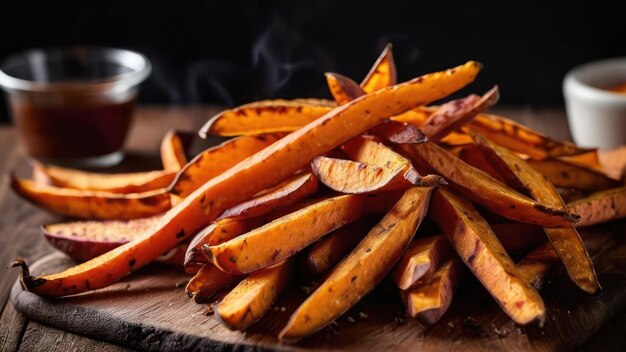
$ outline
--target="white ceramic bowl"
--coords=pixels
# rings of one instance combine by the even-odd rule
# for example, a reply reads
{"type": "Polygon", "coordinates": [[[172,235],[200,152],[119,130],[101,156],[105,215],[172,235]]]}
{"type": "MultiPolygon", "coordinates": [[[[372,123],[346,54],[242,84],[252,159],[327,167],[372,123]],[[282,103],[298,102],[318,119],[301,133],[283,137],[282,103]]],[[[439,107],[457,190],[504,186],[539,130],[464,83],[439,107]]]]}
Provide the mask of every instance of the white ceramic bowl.
{"type": "Polygon", "coordinates": [[[613,149],[626,144],[626,94],[615,93],[607,90],[620,84],[626,83],[626,57],[622,57],[593,62],[575,68],[566,75],[563,84],[563,88],[569,124],[572,135],[576,143],[584,147],[597,147],[601,149],[613,149]]]}

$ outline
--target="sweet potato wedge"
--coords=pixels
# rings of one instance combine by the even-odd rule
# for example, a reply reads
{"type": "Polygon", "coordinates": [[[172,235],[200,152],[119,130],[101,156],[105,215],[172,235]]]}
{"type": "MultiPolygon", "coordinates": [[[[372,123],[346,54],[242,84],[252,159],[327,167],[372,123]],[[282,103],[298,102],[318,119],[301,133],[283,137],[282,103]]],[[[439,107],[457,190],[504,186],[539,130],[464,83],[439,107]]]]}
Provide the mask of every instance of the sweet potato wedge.
{"type": "Polygon", "coordinates": [[[429,139],[423,132],[413,125],[407,123],[390,120],[383,123],[369,130],[372,135],[380,137],[385,140],[395,144],[406,144],[421,143],[429,139]]]}
{"type": "Polygon", "coordinates": [[[471,128],[479,132],[496,143],[516,152],[525,154],[537,159],[542,159],[548,157],[556,157],[570,155],[575,155],[587,152],[589,149],[581,148],[570,142],[555,140],[537,131],[533,130],[528,127],[506,118],[500,116],[489,114],[480,114],[471,122],[471,128]]]}
{"type": "Polygon", "coordinates": [[[433,113],[429,117],[420,128],[428,136],[431,141],[435,142],[440,140],[447,135],[473,119],[478,114],[492,106],[498,102],[500,94],[497,86],[495,86],[481,97],[475,95],[471,95],[465,98],[454,100],[443,105],[433,113]]]}
{"type": "Polygon", "coordinates": [[[361,87],[355,82],[347,77],[336,73],[326,73],[325,75],[329,89],[335,101],[339,105],[344,105],[352,100],[365,94],[361,87]]]}
{"type": "Polygon", "coordinates": [[[206,263],[201,267],[188,283],[186,286],[186,294],[197,303],[201,303],[205,302],[214,295],[220,291],[225,289],[230,286],[235,284],[240,281],[242,277],[229,274],[222,271],[210,263],[206,263]]]}
{"type": "Polygon", "coordinates": [[[191,194],[198,188],[208,181],[219,175],[241,161],[263,149],[280,139],[282,135],[276,134],[266,134],[268,135],[250,136],[244,136],[229,140],[217,146],[209,148],[196,156],[180,171],[170,189],[173,194],[183,198],[191,194]]]}
{"type": "Polygon", "coordinates": [[[160,146],[160,153],[163,169],[167,171],[177,172],[183,168],[187,162],[187,158],[185,152],[185,148],[183,139],[190,139],[189,135],[183,135],[175,130],[169,130],[164,137],[160,146]]]}
{"type": "Polygon", "coordinates": [[[538,290],[541,290],[549,277],[548,275],[552,268],[561,261],[559,257],[553,248],[550,242],[546,241],[530,252],[520,260],[517,264],[518,271],[527,282],[538,290]]]}
{"type": "Polygon", "coordinates": [[[428,237],[415,239],[409,245],[396,266],[393,273],[393,282],[402,290],[407,290],[419,280],[423,278],[428,282],[435,271],[445,261],[451,256],[451,248],[449,242],[445,236],[437,235],[428,237]]]}
{"type": "Polygon", "coordinates": [[[359,136],[354,138],[342,146],[343,151],[354,160],[367,164],[382,168],[382,173],[386,173],[401,175],[404,179],[417,186],[428,187],[445,184],[445,182],[441,177],[434,175],[421,176],[413,167],[410,161],[383,144],[369,138],[359,136]]]}
{"type": "Polygon", "coordinates": [[[254,272],[244,279],[214,307],[215,316],[227,326],[230,330],[244,330],[262,318],[265,313],[269,310],[275,301],[288,285],[294,271],[294,260],[291,258],[267,268],[254,272]]]}
{"type": "Polygon", "coordinates": [[[581,227],[594,225],[626,217],[626,187],[622,187],[594,193],[587,197],[568,204],[567,207],[581,216],[581,221],[575,225],[581,227]]]}
{"type": "Polygon", "coordinates": [[[210,261],[224,271],[233,274],[240,274],[249,273],[267,267],[293,255],[337,228],[371,214],[381,213],[389,208],[389,204],[394,198],[387,195],[376,195],[371,197],[360,195],[344,195],[330,198],[320,201],[277,219],[261,227],[221,244],[212,246],[204,246],[203,251],[210,261]]]}
{"type": "MultiPolygon", "coordinates": [[[[533,168],[513,152],[490,141],[478,133],[473,133],[472,136],[479,148],[496,169],[505,177],[513,177],[522,184],[533,198],[556,209],[567,211],[565,204],[554,187],[547,178],[533,168]]],[[[593,294],[598,293],[601,289],[595,273],[593,264],[576,229],[571,224],[567,227],[559,228],[546,228],[545,232],[564,265],[571,279],[584,291],[593,294]]]]}
{"type": "Polygon", "coordinates": [[[315,174],[322,183],[333,190],[347,194],[364,194],[384,191],[389,190],[409,188],[419,183],[418,179],[420,176],[416,172],[412,173],[408,173],[400,168],[395,169],[380,167],[369,164],[348,160],[338,159],[321,156],[314,159],[311,164],[312,169],[315,174]]]}
{"type": "Polygon", "coordinates": [[[36,161],[33,166],[34,180],[47,180],[46,184],[40,181],[36,183],[50,185],[58,187],[92,191],[100,191],[125,194],[146,192],[168,187],[174,179],[176,173],[168,171],[154,171],[130,173],[107,174],[90,172],[74,169],[65,168],[51,165],[44,165],[36,161]]]}
{"type": "Polygon", "coordinates": [[[394,85],[397,83],[397,76],[395,62],[393,56],[391,43],[387,45],[376,61],[367,75],[360,85],[366,93],[371,93],[386,87],[394,85]]]}
{"type": "Polygon", "coordinates": [[[225,219],[219,220],[211,224],[197,234],[192,240],[187,250],[184,261],[185,271],[190,274],[195,274],[200,267],[209,262],[203,253],[202,248],[205,244],[216,245],[230,240],[236,237],[261,226],[265,224],[267,219],[258,216],[258,218],[240,219],[239,220],[225,219]]]}
{"type": "Polygon", "coordinates": [[[267,214],[278,208],[287,206],[295,203],[315,193],[318,188],[318,180],[311,172],[297,174],[283,181],[276,186],[262,192],[251,199],[235,206],[227,210],[221,215],[219,219],[229,218],[232,219],[240,219],[256,217],[267,214]]]}
{"type": "Polygon", "coordinates": [[[619,187],[622,183],[609,177],[604,174],[592,169],[580,166],[566,161],[553,158],[546,158],[548,159],[538,160],[529,159],[525,161],[536,170],[547,177],[553,185],[557,187],[570,188],[593,192],[619,187]]]}
{"type": "Polygon", "coordinates": [[[309,247],[303,259],[303,271],[314,276],[321,276],[330,270],[350,252],[365,236],[375,224],[369,219],[362,219],[339,228],[313,244],[309,247]]]}
{"type": "Polygon", "coordinates": [[[434,192],[430,207],[429,213],[446,235],[461,258],[466,265],[489,292],[510,318],[518,324],[526,324],[534,321],[543,322],[545,318],[545,307],[543,301],[535,289],[528,284],[518,271],[514,263],[498,240],[488,224],[467,199],[447,189],[439,188],[434,192]]]}
{"type": "Polygon", "coordinates": [[[40,185],[32,181],[22,179],[12,176],[11,181],[12,189],[26,200],[50,212],[60,215],[85,219],[94,219],[105,220],[109,219],[120,220],[125,220],[153,216],[169,210],[171,206],[170,196],[165,189],[133,194],[123,194],[95,191],[88,191],[40,185]]]}
{"type": "Polygon", "coordinates": [[[426,213],[432,188],[415,187],[406,190],[400,199],[381,221],[375,226],[349,255],[335,267],[324,281],[300,306],[292,315],[284,328],[279,335],[279,339],[290,341],[298,340],[314,333],[329,324],[349,309],[376,286],[387,274],[398,260],[412,239],[426,213]]]}
{"type": "Polygon", "coordinates": [[[417,106],[426,104],[446,96],[470,83],[479,72],[481,65],[475,62],[470,62],[450,70],[429,74],[395,86],[386,88],[359,98],[330,112],[234,166],[206,183],[165,214],[159,224],[138,239],[82,264],[57,274],[31,277],[25,264],[17,263],[22,269],[21,279],[26,288],[38,295],[55,297],[79,293],[107,286],[146,264],[209,224],[227,209],[248,199],[255,194],[279,182],[310,163],[313,158],[328,152],[390,117],[417,106]]]}
{"type": "Polygon", "coordinates": [[[124,221],[118,220],[88,221],[78,221],[48,224],[42,226],[42,232],[49,243],[72,258],[79,261],[89,260],[133,240],[152,227],[160,220],[160,215],[150,217],[124,221]]]}
{"type": "Polygon", "coordinates": [[[421,144],[401,145],[402,149],[423,167],[433,169],[449,181],[466,196],[496,213],[513,220],[541,225],[547,227],[567,226],[573,222],[577,221],[578,217],[561,209],[557,209],[545,205],[520,194],[494,179],[484,172],[464,162],[433,143],[426,142],[421,144]]]}
{"type": "Polygon", "coordinates": [[[209,135],[231,136],[246,135],[255,135],[267,133],[286,132],[292,132],[326,114],[336,107],[335,103],[331,101],[318,99],[297,99],[295,100],[266,100],[243,105],[231,110],[226,110],[211,118],[200,130],[200,136],[204,138],[209,135]]]}
{"type": "Polygon", "coordinates": [[[425,325],[433,325],[443,316],[449,307],[462,275],[462,265],[456,257],[448,260],[439,267],[437,269],[430,278],[424,280],[420,280],[415,286],[405,291],[401,291],[401,296],[409,315],[416,318],[425,325]]]}

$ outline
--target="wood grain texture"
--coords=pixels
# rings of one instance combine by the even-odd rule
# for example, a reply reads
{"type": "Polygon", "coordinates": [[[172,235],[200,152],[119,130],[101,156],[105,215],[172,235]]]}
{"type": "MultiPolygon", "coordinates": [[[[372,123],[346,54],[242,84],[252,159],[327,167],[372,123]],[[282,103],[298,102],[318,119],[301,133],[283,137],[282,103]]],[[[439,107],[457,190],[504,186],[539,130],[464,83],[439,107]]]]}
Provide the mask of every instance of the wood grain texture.
{"type": "MultiPolygon", "coordinates": [[[[145,268],[113,286],[94,292],[56,300],[47,300],[22,290],[18,284],[13,288],[12,299],[17,308],[31,318],[60,328],[139,349],[184,350],[198,348],[256,350],[307,350],[316,349],[361,350],[368,348],[375,350],[414,350],[445,351],[461,346],[465,351],[542,351],[569,350],[578,348],[612,316],[626,307],[626,237],[611,233],[624,233],[625,224],[589,229],[584,237],[589,241],[602,241],[604,248],[612,248],[596,259],[598,275],[605,289],[604,294],[597,298],[591,297],[579,290],[563,275],[554,280],[542,294],[546,302],[548,319],[543,329],[536,326],[519,327],[510,320],[476,281],[468,279],[458,292],[450,310],[438,324],[429,328],[406,316],[396,290],[390,282],[386,282],[330,327],[296,345],[281,345],[274,337],[292,312],[305,297],[300,287],[294,287],[279,299],[274,310],[246,333],[229,331],[207,312],[207,306],[194,304],[184,294],[182,285],[189,277],[174,269],[155,265],[145,268]]],[[[73,264],[61,254],[53,254],[33,265],[33,272],[52,271],[73,264]]]]}
{"type": "Polygon", "coordinates": [[[15,310],[12,304],[10,302],[5,306],[0,319],[0,351],[14,351],[18,350],[22,339],[23,333],[28,322],[25,316],[21,313],[15,310]]]}
{"type": "Polygon", "coordinates": [[[50,351],[48,352],[83,351],[121,352],[132,351],[130,349],[101,341],[98,341],[78,335],[66,332],[35,322],[31,322],[25,331],[22,339],[23,343],[20,346],[19,351],[28,352],[50,351]]]}

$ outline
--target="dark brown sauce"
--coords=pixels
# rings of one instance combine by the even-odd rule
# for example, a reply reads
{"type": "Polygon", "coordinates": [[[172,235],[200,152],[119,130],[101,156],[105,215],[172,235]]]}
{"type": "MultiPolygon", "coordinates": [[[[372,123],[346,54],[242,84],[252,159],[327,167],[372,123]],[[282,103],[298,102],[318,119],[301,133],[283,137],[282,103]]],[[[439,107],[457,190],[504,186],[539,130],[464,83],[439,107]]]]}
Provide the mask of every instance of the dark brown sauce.
{"type": "Polygon", "coordinates": [[[134,100],[119,103],[84,101],[71,102],[58,105],[48,104],[38,104],[27,98],[13,98],[11,102],[15,120],[27,153],[31,156],[43,158],[79,158],[100,156],[105,155],[118,151],[124,143],[130,125],[134,104],[134,100]]]}

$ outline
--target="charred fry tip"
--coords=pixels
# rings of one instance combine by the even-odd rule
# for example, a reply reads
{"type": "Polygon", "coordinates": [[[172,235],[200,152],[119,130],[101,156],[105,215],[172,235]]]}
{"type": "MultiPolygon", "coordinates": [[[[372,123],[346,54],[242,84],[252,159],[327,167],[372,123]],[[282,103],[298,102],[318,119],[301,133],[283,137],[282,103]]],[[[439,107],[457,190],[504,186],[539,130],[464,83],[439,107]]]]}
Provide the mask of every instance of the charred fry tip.
{"type": "Polygon", "coordinates": [[[20,281],[22,288],[30,292],[34,287],[41,285],[46,281],[43,279],[37,279],[33,280],[32,276],[30,275],[30,271],[28,266],[23,259],[18,258],[11,263],[10,268],[21,267],[20,281]]]}
{"type": "Polygon", "coordinates": [[[540,211],[551,215],[555,215],[560,216],[566,220],[574,224],[580,220],[580,215],[561,210],[555,209],[551,207],[546,206],[543,204],[539,203],[535,203],[532,207],[540,211]]]}
{"type": "Polygon", "coordinates": [[[427,175],[422,177],[420,181],[418,183],[419,186],[426,187],[434,187],[439,186],[448,185],[447,181],[442,177],[438,175],[427,175]]]}

